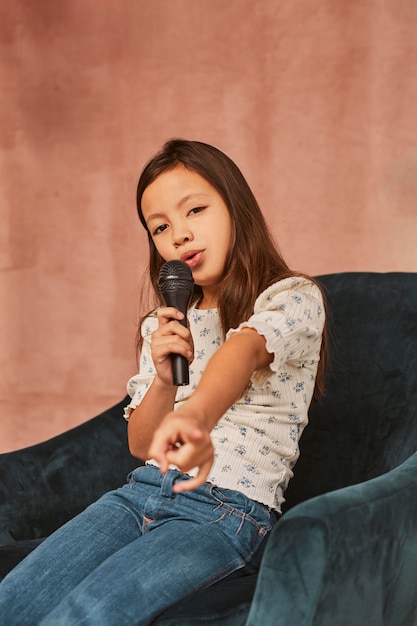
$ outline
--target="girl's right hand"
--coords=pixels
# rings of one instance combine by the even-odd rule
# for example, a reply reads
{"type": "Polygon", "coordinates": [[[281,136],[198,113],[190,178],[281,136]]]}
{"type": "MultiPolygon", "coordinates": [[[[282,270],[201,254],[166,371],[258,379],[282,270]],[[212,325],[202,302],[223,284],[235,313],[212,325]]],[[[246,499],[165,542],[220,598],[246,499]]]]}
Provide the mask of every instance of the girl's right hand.
{"type": "Polygon", "coordinates": [[[161,307],[157,310],[158,324],[158,328],[152,333],[151,340],[151,352],[158,378],[166,385],[172,386],[173,382],[171,362],[171,354],[178,354],[184,357],[190,362],[194,359],[194,347],[192,337],[190,330],[178,322],[184,318],[183,313],[173,307],[161,307]]]}

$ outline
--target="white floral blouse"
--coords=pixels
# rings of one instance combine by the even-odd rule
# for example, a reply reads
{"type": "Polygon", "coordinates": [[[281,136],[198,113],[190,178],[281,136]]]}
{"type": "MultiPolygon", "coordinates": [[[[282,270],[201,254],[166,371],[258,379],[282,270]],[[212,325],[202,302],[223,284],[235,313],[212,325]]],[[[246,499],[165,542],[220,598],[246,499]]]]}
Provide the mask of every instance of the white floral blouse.
{"type": "MultiPolygon", "coordinates": [[[[321,292],[314,283],[304,277],[292,277],[278,282],[267,289],[257,298],[252,316],[237,329],[229,330],[226,338],[246,326],[252,327],[266,338],[266,349],[275,356],[269,367],[255,373],[241,398],[223,415],[211,433],[215,451],[215,460],[208,480],[220,487],[238,490],[280,512],[284,493],[299,455],[299,439],[308,420],[308,411],[314,388],[325,316],[321,292]]],[[[175,407],[179,406],[193,393],[208,361],[223,341],[219,316],[216,309],[202,310],[190,307],[188,317],[194,342],[195,358],[190,367],[190,385],[178,388],[175,407]]],[[[157,326],[156,316],[149,316],[142,326],[143,343],[139,373],[129,380],[127,388],[132,400],[125,410],[126,420],[143,398],[153,379],[155,371],[150,349],[150,336],[157,326]]]]}

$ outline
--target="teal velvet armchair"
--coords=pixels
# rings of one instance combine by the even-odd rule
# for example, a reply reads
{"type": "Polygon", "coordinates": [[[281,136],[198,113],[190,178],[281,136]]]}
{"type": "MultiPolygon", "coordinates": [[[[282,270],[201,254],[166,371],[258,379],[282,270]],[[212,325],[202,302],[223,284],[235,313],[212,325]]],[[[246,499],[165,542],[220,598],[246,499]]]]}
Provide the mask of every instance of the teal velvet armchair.
{"type": "MultiPolygon", "coordinates": [[[[258,576],[224,580],[174,606],[153,622],[159,626],[195,626],[199,624],[239,626],[417,626],[417,273],[343,273],[319,277],[327,293],[330,323],[331,361],[325,397],[310,408],[310,422],[301,439],[301,455],[288,489],[284,514],[271,533],[258,576]]],[[[0,552],[0,576],[5,574],[41,540],[105,491],[122,483],[126,473],[138,463],[128,453],[122,403],[71,431],[38,446],[0,456],[0,552]]]]}

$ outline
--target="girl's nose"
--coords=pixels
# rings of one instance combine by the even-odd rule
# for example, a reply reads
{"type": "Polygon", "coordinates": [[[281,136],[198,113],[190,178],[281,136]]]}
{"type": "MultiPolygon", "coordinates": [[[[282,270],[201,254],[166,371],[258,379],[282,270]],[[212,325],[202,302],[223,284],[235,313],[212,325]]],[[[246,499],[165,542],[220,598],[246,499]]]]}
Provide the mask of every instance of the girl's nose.
{"type": "Polygon", "coordinates": [[[187,242],[191,241],[193,238],[192,232],[185,226],[183,225],[172,229],[172,237],[174,246],[178,247],[178,246],[182,245],[187,242]]]}

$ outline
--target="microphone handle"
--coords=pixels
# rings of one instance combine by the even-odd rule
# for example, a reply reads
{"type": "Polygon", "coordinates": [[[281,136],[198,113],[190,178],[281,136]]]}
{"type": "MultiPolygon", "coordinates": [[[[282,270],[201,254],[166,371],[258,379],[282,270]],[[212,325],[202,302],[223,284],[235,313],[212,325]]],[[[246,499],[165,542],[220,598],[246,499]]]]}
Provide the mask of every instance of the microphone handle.
{"type": "MultiPolygon", "coordinates": [[[[188,360],[180,354],[171,354],[171,363],[173,379],[173,384],[176,386],[184,386],[189,384],[189,369],[188,360]]],[[[164,293],[164,299],[167,306],[173,306],[182,312],[185,317],[181,320],[175,320],[187,328],[187,312],[189,299],[190,299],[191,292],[172,291],[164,293]]]]}
{"type": "MultiPolygon", "coordinates": [[[[171,363],[173,379],[174,386],[184,386],[189,384],[189,368],[187,359],[181,355],[177,354],[171,354],[171,363]]],[[[187,325],[187,319],[186,317],[182,320],[178,320],[179,323],[186,327],[187,325]]]]}

